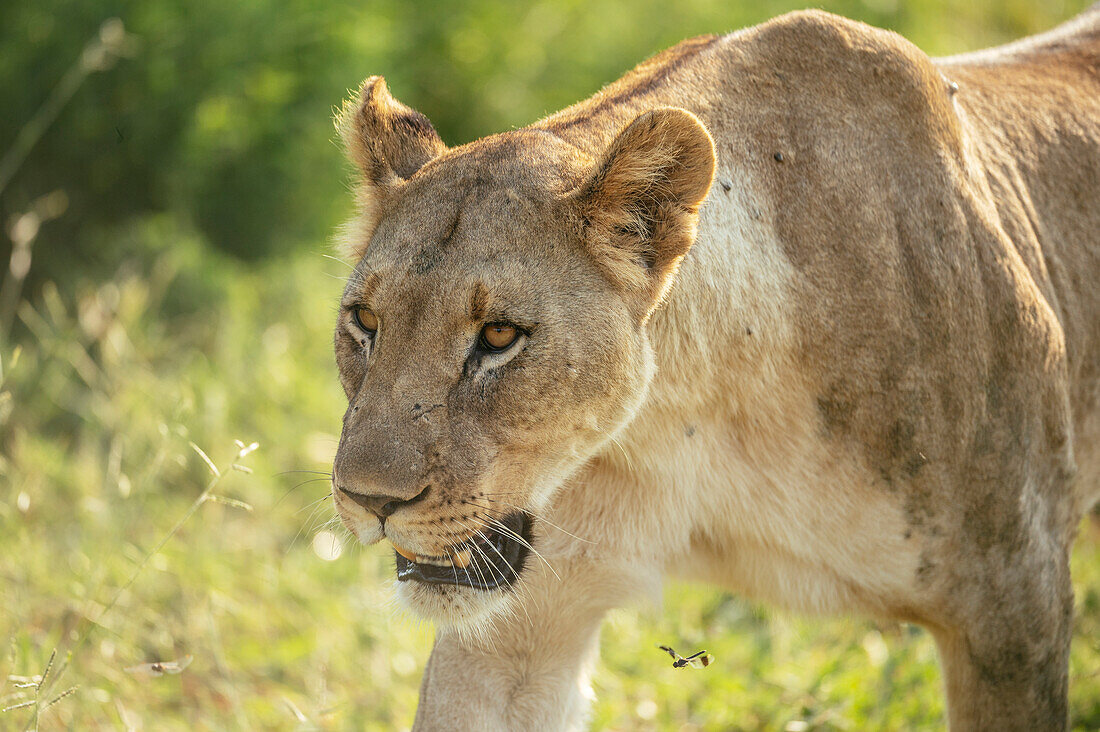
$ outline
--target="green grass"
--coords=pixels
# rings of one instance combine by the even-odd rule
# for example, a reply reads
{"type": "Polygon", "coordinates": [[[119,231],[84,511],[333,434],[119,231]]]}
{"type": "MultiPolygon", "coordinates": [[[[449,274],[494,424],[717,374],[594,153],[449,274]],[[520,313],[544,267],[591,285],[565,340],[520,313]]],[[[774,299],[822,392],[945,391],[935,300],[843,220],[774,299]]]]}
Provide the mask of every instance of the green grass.
{"type": "MultiPolygon", "coordinates": [[[[209,260],[173,222],[151,219],[126,235],[143,238],[171,237],[173,245],[147,268],[123,267],[115,277],[67,297],[48,287],[41,299],[21,307],[22,349],[3,346],[0,411],[0,640],[0,707],[30,705],[0,714],[0,729],[35,726],[35,680],[56,650],[57,657],[38,697],[37,728],[194,730],[401,729],[412,724],[420,672],[431,644],[431,629],[406,620],[393,606],[389,552],[343,544],[343,531],[331,529],[327,481],[308,471],[328,471],[343,405],[330,350],[330,328],[343,265],[316,255],[253,268],[209,260]],[[194,660],[182,673],[153,677],[127,668],[190,656],[194,660]],[[203,307],[172,317],[170,303],[202,285],[208,294],[203,307]],[[193,506],[196,511],[142,569],[142,562],[193,506]],[[224,476],[211,488],[211,469],[190,443],[206,451],[224,476]],[[234,439],[260,447],[241,459],[234,439]],[[47,709],[40,708],[73,685],[77,690],[47,709]],[[249,505],[200,500],[204,492],[249,505]]],[[[942,726],[943,702],[933,645],[926,633],[908,626],[882,627],[854,619],[803,619],[774,613],[713,589],[671,584],[662,607],[619,610],[607,622],[596,683],[595,729],[922,729],[942,726]],[[683,651],[709,648],[717,660],[708,670],[674,670],[655,645],[666,642],[683,651]]],[[[1100,532],[1086,520],[1074,557],[1079,607],[1073,653],[1071,703],[1077,729],[1100,728],[1100,532]]]]}

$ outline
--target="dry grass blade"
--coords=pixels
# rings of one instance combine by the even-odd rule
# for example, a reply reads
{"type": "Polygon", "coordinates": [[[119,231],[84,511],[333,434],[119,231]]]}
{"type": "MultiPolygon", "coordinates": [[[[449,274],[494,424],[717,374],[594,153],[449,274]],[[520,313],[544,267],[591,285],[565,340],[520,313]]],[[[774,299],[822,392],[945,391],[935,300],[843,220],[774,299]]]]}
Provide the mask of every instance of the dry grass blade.
{"type": "Polygon", "coordinates": [[[234,441],[238,448],[237,459],[242,458],[253,452],[259,448],[259,443],[255,442],[245,445],[241,440],[236,440],[234,441]]]}
{"type": "Polygon", "coordinates": [[[295,703],[287,697],[283,695],[282,700],[290,712],[298,723],[303,724],[310,722],[308,719],[295,703]]]}
{"type": "MultiPolygon", "coordinates": [[[[223,476],[204,451],[192,442],[190,446],[207,464],[214,476],[201,493],[152,550],[148,551],[124,584],[118,588],[111,599],[99,614],[96,620],[88,620],[84,630],[78,635],[67,657],[70,658],[85,645],[94,629],[102,626],[102,619],[112,611],[125,591],[132,586],[144,568],[155,555],[159,553],[198,509],[212,497],[223,476]]],[[[190,655],[178,662],[168,662],[167,666],[161,663],[161,673],[176,673],[190,663],[190,655]]],[[[56,652],[55,648],[36,688],[36,698],[42,689],[53,663],[56,652]]],[[[35,715],[31,722],[36,728],[38,715],[41,711],[41,707],[36,707],[35,715]]],[[[255,442],[249,451],[257,446],[255,442]]]]}
{"type": "Polygon", "coordinates": [[[73,686],[56,696],[40,708],[44,711],[63,699],[73,694],[78,690],[79,686],[73,686]]]}
{"type": "Polygon", "coordinates": [[[218,503],[242,509],[251,512],[254,510],[252,506],[246,502],[226,497],[210,494],[205,500],[208,502],[218,503]]]}
{"type": "Polygon", "coordinates": [[[46,685],[48,678],[56,657],[56,647],[51,653],[45,668],[37,685],[38,690],[42,688],[46,685]]]}
{"type": "Polygon", "coordinates": [[[221,474],[218,468],[207,454],[197,445],[193,442],[188,442],[189,446],[195,451],[206,464],[212,473],[216,478],[220,478],[221,474]]]}

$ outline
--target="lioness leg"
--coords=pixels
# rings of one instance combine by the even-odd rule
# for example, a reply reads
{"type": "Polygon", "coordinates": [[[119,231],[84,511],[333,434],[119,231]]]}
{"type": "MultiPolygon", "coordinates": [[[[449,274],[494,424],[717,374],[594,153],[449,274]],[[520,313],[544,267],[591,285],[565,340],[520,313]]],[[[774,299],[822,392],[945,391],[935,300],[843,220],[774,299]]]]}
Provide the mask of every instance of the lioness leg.
{"type": "Polygon", "coordinates": [[[562,637],[561,656],[533,654],[529,650],[474,642],[455,633],[443,631],[438,635],[423,677],[414,731],[498,731],[525,729],[578,730],[583,728],[588,702],[584,695],[589,667],[596,654],[597,633],[588,628],[586,633],[562,637]]]}
{"type": "Polygon", "coordinates": [[[588,675],[598,653],[599,628],[607,609],[628,598],[622,577],[604,573],[601,567],[581,558],[564,561],[552,560],[556,575],[543,566],[521,581],[514,599],[520,603],[509,612],[495,617],[487,627],[471,632],[440,629],[422,681],[414,730],[566,730],[583,729],[589,703],[588,675]]]}
{"type": "Polygon", "coordinates": [[[1031,570],[1040,574],[1012,573],[1009,581],[1002,577],[987,584],[979,581],[967,594],[973,613],[970,619],[953,628],[933,630],[944,670],[951,730],[1065,730],[1067,722],[1068,662],[1073,613],[1073,599],[1067,561],[1065,557],[1041,570],[1032,564],[1031,570]]]}

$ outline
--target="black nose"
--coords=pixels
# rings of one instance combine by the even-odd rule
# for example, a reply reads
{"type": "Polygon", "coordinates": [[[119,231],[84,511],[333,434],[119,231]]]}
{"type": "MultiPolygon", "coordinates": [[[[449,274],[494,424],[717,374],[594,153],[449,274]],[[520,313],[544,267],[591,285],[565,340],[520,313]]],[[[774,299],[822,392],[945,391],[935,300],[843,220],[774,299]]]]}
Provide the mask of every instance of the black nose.
{"type": "Polygon", "coordinates": [[[418,494],[409,500],[387,495],[373,495],[353,492],[342,486],[338,486],[341,493],[383,520],[388,517],[401,507],[411,504],[423,499],[428,493],[430,486],[426,487],[418,494]]]}

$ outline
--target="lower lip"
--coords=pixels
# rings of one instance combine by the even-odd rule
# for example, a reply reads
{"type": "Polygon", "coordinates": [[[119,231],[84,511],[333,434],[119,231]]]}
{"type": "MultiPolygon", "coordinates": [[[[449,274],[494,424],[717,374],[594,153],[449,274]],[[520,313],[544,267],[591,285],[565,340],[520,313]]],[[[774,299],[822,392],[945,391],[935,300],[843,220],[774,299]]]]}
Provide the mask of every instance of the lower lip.
{"type": "MultiPolygon", "coordinates": [[[[460,566],[461,558],[450,566],[422,563],[418,563],[403,552],[395,552],[397,576],[399,581],[415,581],[432,585],[454,585],[486,590],[504,587],[512,583],[522,571],[529,550],[521,542],[505,537],[498,533],[495,538],[504,539],[495,543],[495,547],[481,550],[483,561],[476,561],[473,548],[461,552],[471,552],[468,566],[460,566]],[[495,553],[499,561],[489,560],[495,553]]],[[[530,519],[524,514],[513,514],[504,520],[505,526],[530,543],[530,519]]]]}

